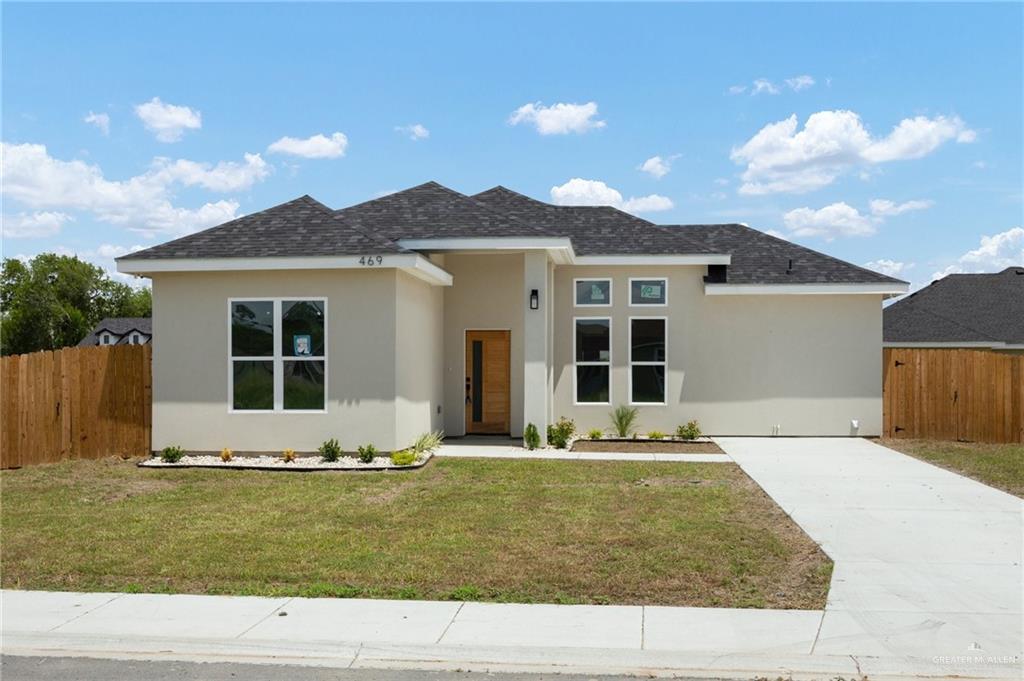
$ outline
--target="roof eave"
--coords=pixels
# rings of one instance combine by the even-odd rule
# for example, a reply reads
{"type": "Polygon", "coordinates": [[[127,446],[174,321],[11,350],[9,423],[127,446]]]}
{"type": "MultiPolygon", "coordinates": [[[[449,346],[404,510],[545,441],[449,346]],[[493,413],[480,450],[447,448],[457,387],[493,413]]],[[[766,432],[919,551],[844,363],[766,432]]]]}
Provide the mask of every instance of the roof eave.
{"type": "Polygon", "coordinates": [[[813,283],[791,284],[736,284],[704,283],[704,295],[866,295],[881,295],[886,298],[905,294],[910,284],[892,282],[870,283],[858,282],[860,283],[813,283]]]}

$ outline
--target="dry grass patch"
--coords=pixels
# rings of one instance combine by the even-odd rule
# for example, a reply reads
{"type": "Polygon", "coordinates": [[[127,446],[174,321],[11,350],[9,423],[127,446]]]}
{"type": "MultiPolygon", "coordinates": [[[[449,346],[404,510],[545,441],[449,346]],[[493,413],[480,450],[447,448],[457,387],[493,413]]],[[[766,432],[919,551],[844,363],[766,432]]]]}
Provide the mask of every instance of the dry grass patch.
{"type": "Polygon", "coordinates": [[[606,603],[772,608],[822,608],[832,565],[815,544],[734,464],[450,459],[436,460],[415,473],[282,473],[247,471],[141,469],[119,461],[77,461],[2,472],[3,503],[0,514],[4,554],[3,587],[11,588],[484,600],[518,602],[606,603]]]}
{"type": "Polygon", "coordinates": [[[882,439],[878,442],[885,446],[972,478],[1024,499],[1024,444],[994,444],[907,439],[882,439]]]}

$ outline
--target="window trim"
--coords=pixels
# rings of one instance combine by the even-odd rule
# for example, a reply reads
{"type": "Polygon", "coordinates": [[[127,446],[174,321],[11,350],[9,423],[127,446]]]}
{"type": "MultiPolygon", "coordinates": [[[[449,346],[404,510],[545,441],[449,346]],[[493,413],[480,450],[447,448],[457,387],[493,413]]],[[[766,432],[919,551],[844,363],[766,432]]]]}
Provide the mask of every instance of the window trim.
{"type": "Polygon", "coordinates": [[[669,279],[667,276],[648,276],[644,277],[630,277],[627,290],[628,300],[628,307],[652,308],[657,307],[668,307],[669,301],[669,287],[668,289],[669,279]],[[658,280],[663,282],[665,296],[664,294],[665,301],[662,303],[634,303],[632,296],[632,283],[635,281],[653,281],[658,280]]]}
{"type": "Polygon", "coordinates": [[[229,414],[328,414],[329,374],[328,296],[299,294],[290,296],[229,297],[227,301],[227,313],[226,317],[227,331],[227,410],[229,414]],[[323,303],[324,323],[324,355],[305,358],[285,357],[281,349],[283,335],[281,321],[282,302],[287,301],[315,301],[323,303]],[[273,345],[274,353],[270,356],[245,356],[233,357],[232,352],[232,310],[234,303],[271,302],[273,306],[273,345]],[[285,361],[324,361],[324,409],[284,409],[284,395],[283,366],[285,361]],[[233,396],[234,361],[273,361],[273,379],[274,405],[273,409],[235,409],[233,396]]]}
{"type": "Polygon", "coordinates": [[[630,406],[668,406],[668,361],[669,339],[669,325],[667,316],[655,316],[642,315],[628,317],[627,344],[628,388],[628,400],[630,406]],[[654,319],[663,320],[664,327],[665,361],[633,361],[632,354],[632,325],[634,320],[651,320],[654,319]],[[638,402],[633,399],[633,366],[662,366],[665,370],[665,381],[663,401],[659,402],[638,402]]]}
{"type": "Polygon", "coordinates": [[[595,307],[604,308],[613,306],[613,277],[581,277],[573,279],[573,308],[588,308],[595,307]],[[608,288],[609,294],[607,303],[599,303],[579,304],[577,296],[577,282],[587,282],[589,281],[604,281],[608,282],[608,288]]]}
{"type": "Polygon", "coordinates": [[[609,316],[573,316],[572,321],[572,358],[573,362],[572,375],[573,406],[609,406],[614,403],[612,374],[614,351],[613,353],[614,342],[613,329],[614,325],[613,318],[609,316]],[[594,321],[596,320],[608,321],[608,348],[609,356],[607,361],[577,361],[577,321],[594,321]],[[578,402],[578,381],[577,366],[608,366],[608,402],[578,402]]]}

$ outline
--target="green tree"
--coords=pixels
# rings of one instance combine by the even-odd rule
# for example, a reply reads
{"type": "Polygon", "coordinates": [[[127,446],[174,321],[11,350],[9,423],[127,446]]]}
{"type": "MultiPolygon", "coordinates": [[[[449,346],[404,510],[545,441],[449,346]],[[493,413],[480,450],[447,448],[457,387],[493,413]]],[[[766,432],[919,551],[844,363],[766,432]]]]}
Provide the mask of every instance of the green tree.
{"type": "Polygon", "coordinates": [[[125,284],[111,280],[101,268],[71,256],[43,253],[26,263],[16,259],[4,259],[0,276],[0,352],[5,355],[25,353],[76,345],[102,318],[124,316],[147,317],[151,315],[151,291],[147,288],[137,290],[125,284]]]}

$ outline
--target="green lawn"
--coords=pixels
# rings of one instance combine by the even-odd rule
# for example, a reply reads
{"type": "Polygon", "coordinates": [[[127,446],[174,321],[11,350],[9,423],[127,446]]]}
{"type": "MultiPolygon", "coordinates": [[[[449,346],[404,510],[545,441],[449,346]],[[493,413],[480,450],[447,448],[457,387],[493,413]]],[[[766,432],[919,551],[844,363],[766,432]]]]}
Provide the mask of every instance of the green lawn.
{"type": "Polygon", "coordinates": [[[76,461],[3,472],[1,519],[4,588],[68,590],[129,590],[224,594],[288,595],[787,608],[823,608],[832,563],[753,482],[733,464],[436,459],[418,471],[378,473],[283,473],[243,471],[137,469],[130,461],[76,461]]]}
{"type": "Polygon", "coordinates": [[[881,444],[975,479],[1020,497],[1024,497],[1024,444],[991,444],[903,439],[883,439],[881,444]]]}

